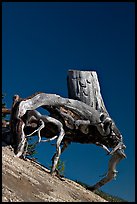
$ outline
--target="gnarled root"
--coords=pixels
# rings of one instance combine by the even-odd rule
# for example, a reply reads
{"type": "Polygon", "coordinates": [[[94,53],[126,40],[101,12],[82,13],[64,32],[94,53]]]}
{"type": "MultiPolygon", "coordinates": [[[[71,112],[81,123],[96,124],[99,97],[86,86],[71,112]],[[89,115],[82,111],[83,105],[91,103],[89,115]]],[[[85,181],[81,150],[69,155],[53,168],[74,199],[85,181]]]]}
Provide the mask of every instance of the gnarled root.
{"type": "Polygon", "coordinates": [[[60,131],[61,129],[60,134],[57,140],[56,147],[56,152],[53,157],[52,160],[52,164],[51,175],[55,172],[59,159],[59,158],[61,154],[61,149],[60,145],[63,138],[65,134],[64,130],[62,125],[61,124],[60,131]]]}
{"type": "Polygon", "coordinates": [[[95,191],[93,190],[99,189],[99,188],[107,183],[113,179],[117,178],[116,177],[116,173],[117,173],[116,169],[116,165],[120,162],[120,160],[125,158],[126,156],[123,152],[122,150],[117,150],[112,156],[109,161],[108,168],[108,172],[106,176],[107,177],[105,177],[95,184],[95,185],[88,187],[88,190],[95,191]]]}

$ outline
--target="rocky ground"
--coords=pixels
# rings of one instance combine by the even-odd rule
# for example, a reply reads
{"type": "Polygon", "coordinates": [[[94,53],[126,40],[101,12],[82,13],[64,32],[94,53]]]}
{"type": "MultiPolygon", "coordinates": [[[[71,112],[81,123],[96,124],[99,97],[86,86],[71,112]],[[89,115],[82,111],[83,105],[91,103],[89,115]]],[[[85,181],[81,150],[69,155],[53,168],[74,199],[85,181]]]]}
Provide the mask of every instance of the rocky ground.
{"type": "Polygon", "coordinates": [[[90,191],[85,189],[85,188],[73,181],[66,178],[65,177],[63,181],[56,176],[51,176],[48,169],[33,161],[29,159],[25,160],[18,158],[14,156],[13,149],[9,146],[3,145],[2,150],[2,202],[107,202],[107,201],[90,191]]]}

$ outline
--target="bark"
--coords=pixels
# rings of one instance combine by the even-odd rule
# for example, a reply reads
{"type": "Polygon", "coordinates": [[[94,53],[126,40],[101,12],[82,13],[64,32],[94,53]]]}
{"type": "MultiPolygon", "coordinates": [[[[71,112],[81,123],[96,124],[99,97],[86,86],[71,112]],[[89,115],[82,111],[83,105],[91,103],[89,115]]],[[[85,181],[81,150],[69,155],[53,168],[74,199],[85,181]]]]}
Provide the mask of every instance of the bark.
{"type": "Polygon", "coordinates": [[[5,114],[11,114],[11,110],[6,108],[2,108],[2,113],[5,114]]]}

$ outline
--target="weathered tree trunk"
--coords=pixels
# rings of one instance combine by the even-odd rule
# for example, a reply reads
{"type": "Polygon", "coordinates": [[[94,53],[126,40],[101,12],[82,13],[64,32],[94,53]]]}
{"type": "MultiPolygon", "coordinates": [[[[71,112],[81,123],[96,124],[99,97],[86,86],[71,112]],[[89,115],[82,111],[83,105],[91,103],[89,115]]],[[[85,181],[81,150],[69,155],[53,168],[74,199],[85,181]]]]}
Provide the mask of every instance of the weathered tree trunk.
{"type": "Polygon", "coordinates": [[[105,107],[100,91],[100,87],[97,74],[95,71],[87,71],[73,70],[69,70],[68,73],[67,81],[68,83],[68,97],[72,99],[78,100],[83,102],[99,111],[108,113],[105,107]]]}
{"type": "MultiPolygon", "coordinates": [[[[99,188],[111,180],[116,177],[116,171],[115,167],[120,160],[126,157],[124,150],[126,147],[123,142],[123,138],[120,132],[116,126],[114,122],[110,117],[106,109],[100,92],[100,88],[96,71],[90,71],[68,70],[68,98],[64,98],[58,95],[54,94],[50,94],[39,92],[32,95],[26,98],[20,98],[17,94],[13,98],[13,102],[11,112],[11,116],[9,130],[4,128],[5,132],[4,134],[10,133],[13,138],[14,151],[17,157],[23,156],[26,151],[26,145],[27,137],[32,135],[36,132],[38,132],[39,141],[45,142],[50,141],[56,139],[56,152],[52,159],[52,168],[51,173],[54,173],[61,153],[63,152],[66,146],[72,142],[78,142],[84,144],[95,144],[102,147],[110,155],[112,155],[108,165],[108,172],[106,176],[93,186],[89,188],[93,190],[99,188]],[[49,111],[50,116],[41,115],[36,109],[41,107],[49,111]],[[41,135],[46,137],[49,139],[43,140],[41,139],[41,135]],[[113,148],[110,152],[109,148],[113,148]],[[61,144],[63,146],[61,149],[61,144]]],[[[10,112],[7,110],[1,110],[3,111],[10,112]]]]}

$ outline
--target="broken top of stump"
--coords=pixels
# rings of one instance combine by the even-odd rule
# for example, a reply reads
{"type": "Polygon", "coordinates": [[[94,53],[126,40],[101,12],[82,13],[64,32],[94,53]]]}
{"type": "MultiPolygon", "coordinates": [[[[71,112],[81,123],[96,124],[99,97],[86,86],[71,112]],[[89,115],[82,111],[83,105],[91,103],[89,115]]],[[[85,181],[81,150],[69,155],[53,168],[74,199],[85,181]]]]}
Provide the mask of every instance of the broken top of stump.
{"type": "Polygon", "coordinates": [[[69,69],[67,78],[68,88],[68,96],[69,98],[81,101],[94,108],[100,112],[104,112],[108,114],[106,115],[109,115],[104,104],[103,99],[101,95],[99,83],[97,73],[94,71],[88,71],[74,70],[70,70],[69,69]]]}

